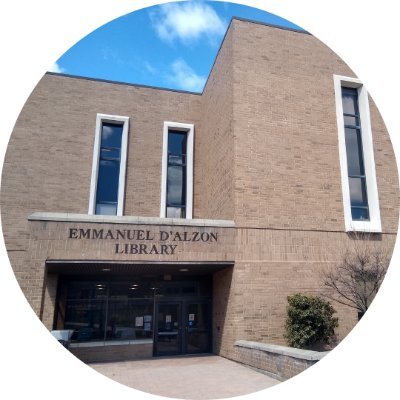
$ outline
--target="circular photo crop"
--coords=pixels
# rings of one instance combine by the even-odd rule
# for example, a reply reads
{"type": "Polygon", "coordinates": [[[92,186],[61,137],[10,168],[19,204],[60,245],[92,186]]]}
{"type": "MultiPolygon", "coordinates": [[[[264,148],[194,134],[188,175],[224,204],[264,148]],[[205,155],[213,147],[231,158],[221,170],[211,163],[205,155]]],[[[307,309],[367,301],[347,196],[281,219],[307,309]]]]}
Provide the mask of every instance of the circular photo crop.
{"type": "Polygon", "coordinates": [[[341,58],[313,35],[281,17],[247,6],[224,2],[186,1],[152,6],[117,18],[86,36],[67,51],[40,80],[21,111],[8,145],[2,173],[1,204],[2,227],[8,256],[17,281],[34,312],[58,344],[87,365],[111,379],[142,392],[173,398],[200,399],[224,398],[253,393],[286,381],[318,363],[346,337],[368,310],[387,272],[396,239],[399,216],[399,186],[395,156],[387,129],[365,85],[341,58]]]}

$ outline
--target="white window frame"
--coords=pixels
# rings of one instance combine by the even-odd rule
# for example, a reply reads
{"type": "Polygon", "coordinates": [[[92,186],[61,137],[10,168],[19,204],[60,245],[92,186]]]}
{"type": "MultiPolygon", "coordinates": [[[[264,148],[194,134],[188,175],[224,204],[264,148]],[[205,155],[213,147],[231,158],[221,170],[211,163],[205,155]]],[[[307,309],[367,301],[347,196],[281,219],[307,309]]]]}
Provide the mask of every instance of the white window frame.
{"type": "Polygon", "coordinates": [[[187,136],[186,177],[187,175],[186,190],[186,219],[193,219],[193,157],[194,135],[194,124],[190,124],[166,121],[165,120],[163,128],[163,146],[162,157],[161,190],[160,218],[166,218],[166,201],[167,179],[168,148],[168,134],[169,130],[176,130],[186,132],[187,136]]]}
{"type": "Polygon", "coordinates": [[[88,215],[95,215],[96,205],[96,199],[98,175],[101,140],[102,123],[106,122],[113,123],[122,123],[123,127],[121,142],[120,172],[119,176],[118,195],[117,216],[122,216],[124,208],[125,186],[126,165],[127,155],[127,148],[129,124],[129,117],[103,114],[97,114],[94,146],[92,166],[91,184],[90,189],[89,208],[88,215]]]}
{"type": "Polygon", "coordinates": [[[334,82],[339,145],[339,152],[343,201],[346,231],[373,232],[377,233],[382,232],[379,203],[379,199],[374,158],[373,144],[368,93],[361,81],[355,78],[347,77],[338,75],[334,75],[334,82]],[[358,98],[361,127],[362,148],[365,172],[370,221],[360,221],[352,219],[347,160],[346,151],[345,134],[342,99],[342,87],[355,88],[358,90],[358,98]]]}

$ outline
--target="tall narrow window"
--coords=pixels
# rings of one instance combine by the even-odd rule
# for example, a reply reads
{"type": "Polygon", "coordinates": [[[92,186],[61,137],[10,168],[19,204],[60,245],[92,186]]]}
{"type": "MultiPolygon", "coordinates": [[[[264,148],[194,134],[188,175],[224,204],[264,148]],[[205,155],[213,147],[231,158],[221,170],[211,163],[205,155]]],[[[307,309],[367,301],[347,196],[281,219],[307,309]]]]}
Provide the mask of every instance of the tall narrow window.
{"type": "Polygon", "coordinates": [[[335,75],[334,77],[338,128],[339,136],[339,148],[345,221],[346,231],[381,232],[381,225],[373,148],[372,133],[371,128],[368,97],[368,93],[359,80],[335,75]]]}
{"type": "Polygon", "coordinates": [[[343,114],[345,134],[346,151],[351,210],[352,220],[369,220],[369,211],[366,186],[366,180],[363,156],[363,151],[361,129],[358,101],[358,90],[355,88],[350,88],[342,87],[342,94],[343,114]]]}
{"type": "Polygon", "coordinates": [[[167,183],[166,206],[166,217],[175,218],[186,218],[186,180],[187,136],[186,132],[172,130],[168,130],[168,147],[167,170],[167,183]]]}
{"type": "Polygon", "coordinates": [[[162,175],[161,202],[161,217],[174,218],[192,218],[192,201],[193,185],[192,181],[193,173],[193,134],[194,130],[193,125],[179,123],[165,122],[164,127],[162,175]]]}
{"type": "Polygon", "coordinates": [[[97,118],[95,143],[92,172],[92,179],[90,195],[89,214],[108,215],[122,215],[123,209],[125,174],[128,121],[127,117],[108,116],[99,114],[97,118]]]}

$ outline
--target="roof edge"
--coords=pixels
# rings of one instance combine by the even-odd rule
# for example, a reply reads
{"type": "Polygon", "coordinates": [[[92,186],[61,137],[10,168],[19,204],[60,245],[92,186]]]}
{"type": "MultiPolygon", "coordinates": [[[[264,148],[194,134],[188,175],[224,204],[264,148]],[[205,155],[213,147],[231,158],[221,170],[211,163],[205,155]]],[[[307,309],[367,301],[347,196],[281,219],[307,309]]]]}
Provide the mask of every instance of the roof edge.
{"type": "Polygon", "coordinates": [[[311,33],[303,29],[299,29],[283,26],[269,23],[261,21],[253,20],[240,17],[232,16],[231,21],[232,23],[232,20],[236,20],[244,22],[267,26],[273,28],[290,31],[303,34],[312,35],[311,33]]]}
{"type": "Polygon", "coordinates": [[[214,61],[211,67],[205,83],[201,94],[203,94],[205,90],[208,83],[217,60],[226,38],[234,20],[266,26],[270,27],[289,31],[297,33],[312,35],[312,34],[306,31],[288,27],[281,26],[260,21],[243,18],[241,17],[233,16],[230,21],[223,37],[221,43],[214,59],[214,61]]]}
{"type": "Polygon", "coordinates": [[[186,94],[197,95],[201,96],[204,92],[217,60],[222,47],[224,43],[233,21],[238,21],[256,24],[278,29],[285,30],[297,33],[306,34],[310,35],[312,34],[304,30],[287,27],[260,21],[243,18],[241,17],[233,16],[230,21],[215,57],[213,63],[211,67],[202,91],[200,92],[195,92],[183,90],[155,86],[129,82],[117,81],[99,78],[80,76],[82,75],[76,75],[46,71],[45,75],[49,75],[58,76],[76,79],[81,79],[91,81],[113,84],[130,86],[134,87],[166,91],[186,94]]]}
{"type": "Polygon", "coordinates": [[[136,83],[117,81],[99,78],[89,77],[78,75],[69,74],[47,71],[44,75],[58,76],[75,79],[79,79],[98,82],[112,84],[130,86],[142,88],[159,90],[173,92],[188,94],[195,95],[200,95],[201,97],[202,92],[194,92],[176,89],[162,87],[147,85],[136,83]]]}

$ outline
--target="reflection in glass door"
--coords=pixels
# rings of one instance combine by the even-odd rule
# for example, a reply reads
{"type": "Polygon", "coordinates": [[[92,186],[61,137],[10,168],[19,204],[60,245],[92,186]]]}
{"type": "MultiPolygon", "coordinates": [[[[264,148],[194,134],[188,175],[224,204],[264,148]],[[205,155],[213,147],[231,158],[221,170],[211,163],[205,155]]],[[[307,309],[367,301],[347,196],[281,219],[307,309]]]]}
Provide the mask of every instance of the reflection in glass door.
{"type": "Polygon", "coordinates": [[[182,342],[181,315],[182,312],[181,307],[181,303],[159,303],[157,306],[157,325],[155,345],[155,351],[156,355],[172,355],[181,354],[182,342]]]}
{"type": "Polygon", "coordinates": [[[210,352],[210,314],[209,303],[205,302],[187,302],[185,309],[185,346],[184,353],[188,354],[203,353],[210,352]]]}
{"type": "Polygon", "coordinates": [[[207,301],[178,301],[174,302],[159,302],[156,306],[157,325],[155,333],[155,356],[186,354],[192,354],[207,353],[211,351],[211,320],[210,303],[207,301]]]}

